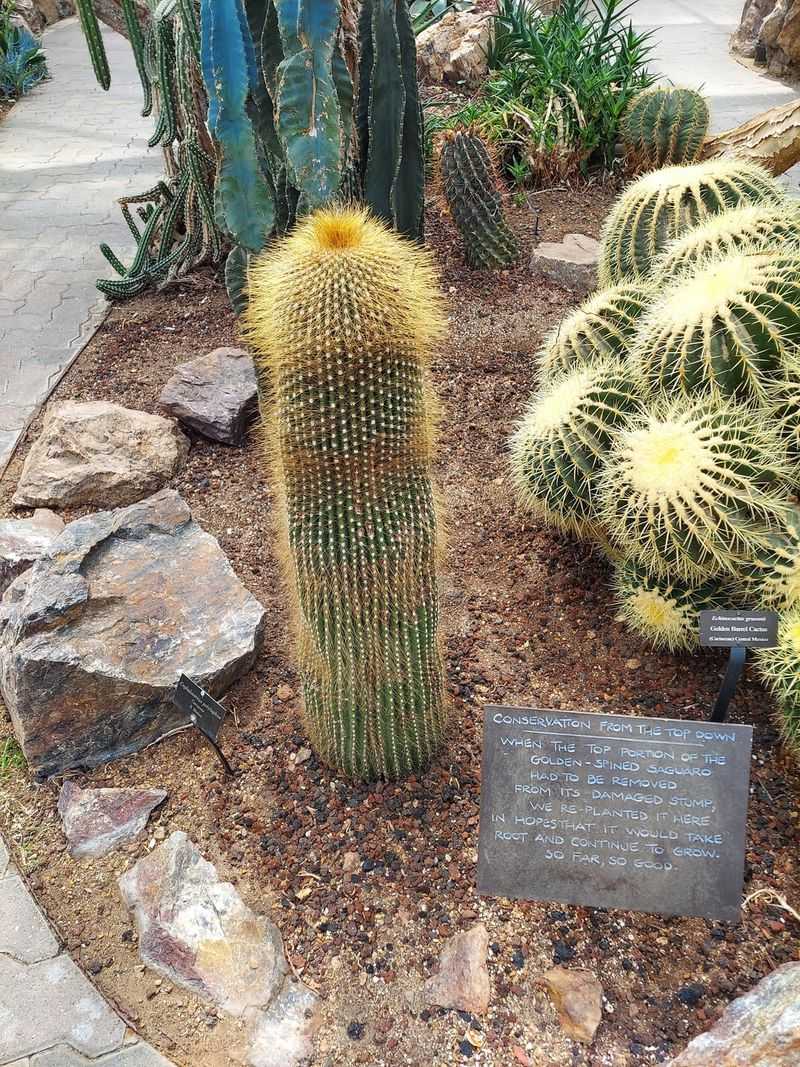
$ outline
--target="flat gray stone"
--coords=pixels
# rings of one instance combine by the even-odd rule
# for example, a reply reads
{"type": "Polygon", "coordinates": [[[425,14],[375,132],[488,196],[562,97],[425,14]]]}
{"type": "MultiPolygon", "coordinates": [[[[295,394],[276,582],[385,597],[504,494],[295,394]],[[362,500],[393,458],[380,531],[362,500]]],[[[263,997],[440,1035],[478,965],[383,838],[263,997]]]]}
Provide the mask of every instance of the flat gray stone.
{"type": "Polygon", "coordinates": [[[164,410],[185,425],[210,439],[228,444],[237,445],[244,443],[248,426],[256,413],[258,403],[256,374],[251,354],[240,348],[222,347],[178,366],[162,391],[159,402],[164,410]]]}
{"type": "Polygon", "coordinates": [[[64,1043],[92,1059],[122,1047],[127,1026],[112,1010],[66,954],[28,966],[6,956],[0,955],[0,1063],[29,1056],[64,1043]]]}
{"type": "Polygon", "coordinates": [[[69,779],[64,782],[59,797],[58,806],[70,854],[74,858],[99,858],[137,837],[145,828],[151,812],[166,799],[167,793],[160,789],[114,788],[82,789],[69,779]]]}
{"type": "Polygon", "coordinates": [[[29,1061],[29,1067],[173,1067],[172,1063],[159,1054],[154,1048],[145,1042],[139,1041],[105,1055],[89,1059],[68,1046],[60,1045],[35,1055],[29,1061]]]}
{"type": "Polygon", "coordinates": [[[165,490],[128,508],[95,513],[69,523],[49,554],[11,584],[4,597],[0,617],[0,689],[30,769],[44,777],[78,766],[95,766],[137,750],[190,722],[172,701],[177,680],[184,672],[217,698],[250,669],[261,646],[266,617],[264,609],[239,581],[217,540],[194,523],[187,505],[175,491],[165,490]]]}
{"type": "Polygon", "coordinates": [[[600,246],[599,242],[588,236],[581,234],[568,234],[559,242],[543,242],[534,249],[531,262],[531,268],[534,273],[581,295],[587,294],[597,287],[597,268],[600,246]]]}
{"type": "Polygon", "coordinates": [[[0,881],[0,953],[28,964],[55,957],[59,950],[58,942],[19,875],[11,875],[0,881]]]}
{"type": "Polygon", "coordinates": [[[45,509],[37,509],[31,518],[0,520],[0,596],[12,581],[31,566],[35,560],[45,553],[64,528],[63,520],[52,511],[45,509]]]}

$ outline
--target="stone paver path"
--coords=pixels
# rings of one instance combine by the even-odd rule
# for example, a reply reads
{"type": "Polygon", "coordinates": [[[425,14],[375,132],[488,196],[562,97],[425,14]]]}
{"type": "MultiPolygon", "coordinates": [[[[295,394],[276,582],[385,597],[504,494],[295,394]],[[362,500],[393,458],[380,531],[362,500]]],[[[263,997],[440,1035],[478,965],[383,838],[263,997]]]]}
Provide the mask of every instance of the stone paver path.
{"type": "Polygon", "coordinates": [[[130,47],[125,39],[104,27],[103,34],[111,68],[112,88],[105,94],[96,83],[77,19],[67,19],[46,32],[43,40],[52,77],[20,101],[0,126],[0,469],[2,473],[21,433],[101,319],[106,305],[95,287],[96,278],[114,276],[97,246],[105,240],[124,261],[129,261],[134,243],[116,203],[118,197],[150,188],[162,173],[160,152],[146,148],[153,120],[141,117],[141,89],[130,47]]]}
{"type": "MultiPolygon", "coordinates": [[[[744,0],[638,0],[630,12],[637,28],[654,31],[655,50],[651,69],[675,84],[701,89],[708,100],[711,114],[711,131],[717,132],[736,126],[764,110],[796,98],[800,91],[738,61],[729,51],[729,39],[738,26],[744,0]]],[[[800,167],[794,167],[784,178],[790,189],[797,192],[800,179],[800,167]]]]}
{"type": "Polygon", "coordinates": [[[60,946],[9,858],[5,844],[0,836],[0,1066],[21,1067],[173,1067],[158,1052],[132,1034],[60,946]]]}

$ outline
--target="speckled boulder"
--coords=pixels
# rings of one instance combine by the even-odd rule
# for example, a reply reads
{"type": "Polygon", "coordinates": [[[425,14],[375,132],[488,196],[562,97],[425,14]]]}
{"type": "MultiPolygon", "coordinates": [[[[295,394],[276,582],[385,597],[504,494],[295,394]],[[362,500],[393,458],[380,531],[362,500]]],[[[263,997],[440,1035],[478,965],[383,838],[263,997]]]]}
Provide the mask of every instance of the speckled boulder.
{"type": "Polygon", "coordinates": [[[178,678],[184,672],[217,698],[251,667],[261,644],[265,620],[264,609],[238,580],[217,541],[193,521],[188,506],[175,491],[166,490],[127,508],[96,513],[70,523],[47,554],[7,589],[0,612],[0,688],[28,764],[42,777],[76,767],[92,767],[139,749],[188,722],[171,701],[178,678]]]}
{"type": "Polygon", "coordinates": [[[6,590],[13,580],[30,567],[50,546],[55,539],[64,530],[64,522],[53,512],[46,509],[37,509],[31,518],[1,520],[0,525],[0,595],[6,590]]]}
{"type": "Polygon", "coordinates": [[[256,375],[252,356],[241,348],[222,347],[178,366],[162,391],[159,400],[163,409],[186,426],[208,438],[225,444],[238,445],[244,443],[247,429],[257,410],[257,388],[256,375]]]}

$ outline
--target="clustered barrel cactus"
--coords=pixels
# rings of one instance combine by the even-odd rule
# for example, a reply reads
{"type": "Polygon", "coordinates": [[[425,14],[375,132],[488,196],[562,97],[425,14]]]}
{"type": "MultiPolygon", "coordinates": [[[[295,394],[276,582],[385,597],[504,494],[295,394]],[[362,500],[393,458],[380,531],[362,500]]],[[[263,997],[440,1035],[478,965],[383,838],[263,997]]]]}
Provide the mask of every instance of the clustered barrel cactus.
{"type": "Polygon", "coordinates": [[[541,384],[510,441],[511,471],[521,505],[555,527],[594,541],[613,562],[613,590],[622,620],[655,647],[677,652],[698,646],[698,612],[721,605],[783,612],[779,648],[759,653],[764,677],[780,701],[783,735],[800,750],[800,511],[796,502],[800,476],[800,216],[780,186],[757,166],[734,158],[654,170],[630,184],[612,209],[603,234],[599,290],[547,337],[538,358],[541,384]],[[608,404],[601,384],[614,366],[614,399],[608,404]]]}
{"type": "Polygon", "coordinates": [[[653,86],[643,90],[633,98],[624,112],[620,128],[621,141],[635,165],[651,168],[690,163],[697,160],[708,130],[709,112],[705,99],[699,92],[687,88],[666,86],[653,86]]]}
{"type": "Polygon", "coordinates": [[[307,728],[319,757],[337,770],[357,778],[393,777],[416,771],[428,761],[440,742],[445,718],[442,663],[437,632],[437,517],[431,475],[436,405],[426,373],[430,352],[444,325],[439,289],[428,252],[399,238],[362,209],[321,210],[299,224],[291,235],[251,265],[246,332],[256,351],[267,384],[262,402],[276,484],[281,488],[285,567],[294,605],[294,622],[307,728]]]}
{"type": "Polygon", "coordinates": [[[440,151],[441,189],[448,209],[458,229],[464,245],[467,265],[474,268],[503,268],[513,263],[519,255],[518,242],[506,223],[498,175],[485,144],[479,135],[471,129],[449,131],[443,135],[440,151]]]}

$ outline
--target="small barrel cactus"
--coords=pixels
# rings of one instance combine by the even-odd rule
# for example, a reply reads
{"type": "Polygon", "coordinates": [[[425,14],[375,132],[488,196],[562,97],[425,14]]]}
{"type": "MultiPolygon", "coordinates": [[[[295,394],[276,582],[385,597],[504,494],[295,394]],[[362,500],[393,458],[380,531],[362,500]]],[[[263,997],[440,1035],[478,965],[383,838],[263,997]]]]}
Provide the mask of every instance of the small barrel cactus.
{"type": "Polygon", "coordinates": [[[782,611],[800,604],[800,508],[787,506],[783,525],[762,549],[758,557],[744,562],[736,586],[738,597],[737,603],[756,609],[768,609],[782,611]]]}
{"type": "Polygon", "coordinates": [[[707,217],[746,203],[786,204],[787,198],[779,183],[757,164],[734,158],[719,158],[700,163],[669,167],[646,174],[628,186],[611,210],[604,227],[597,276],[602,287],[630,279],[645,278],[650,274],[659,255],[669,243],[690,227],[707,217]]]}
{"type": "Polygon", "coordinates": [[[652,576],[642,565],[630,560],[625,560],[616,564],[613,577],[615,598],[620,614],[631,630],[645,639],[655,648],[674,652],[698,647],[698,615],[700,611],[722,606],[730,601],[724,585],[714,579],[699,583],[685,583],[672,578],[652,576]]]}
{"type": "Polygon", "coordinates": [[[596,479],[607,454],[615,431],[638,406],[640,398],[628,369],[619,361],[601,360],[588,366],[574,368],[555,376],[536,395],[510,441],[512,474],[522,504],[556,527],[589,537],[596,522],[596,479]]]}
{"type": "Polygon", "coordinates": [[[759,413],[735,403],[706,398],[690,402],[685,399],[659,404],[630,421],[617,438],[599,480],[601,515],[612,541],[653,574],[697,582],[718,575],[737,574],[743,564],[764,552],[782,525],[793,472],[778,432],[759,413]]]}
{"type": "Polygon", "coordinates": [[[463,241],[467,264],[473,268],[504,268],[515,262],[519,254],[518,242],[506,223],[498,175],[486,146],[478,134],[472,129],[447,131],[442,138],[439,155],[442,194],[463,241]]]}
{"type": "Polygon", "coordinates": [[[621,284],[599,291],[565,318],[548,336],[539,355],[540,372],[544,380],[555,373],[609,358],[624,359],[641,315],[654,295],[646,285],[621,284]]]}
{"type": "Polygon", "coordinates": [[[282,502],[283,556],[292,599],[307,730],[319,757],[339,772],[361,779],[399,776],[423,768],[440,743],[445,717],[442,662],[437,634],[437,521],[431,475],[436,406],[426,374],[431,347],[444,328],[440,293],[429,253],[394,234],[364,210],[338,207],[309,216],[285,239],[251,264],[245,329],[269,388],[262,402],[275,478],[282,502]]]}
{"type": "Polygon", "coordinates": [[[679,275],[642,319],[630,355],[645,388],[672,395],[679,391],[691,396],[706,393],[768,402],[769,386],[790,376],[800,364],[794,355],[800,340],[800,252],[769,253],[743,249],[728,256],[701,260],[694,269],[679,275]]]}
{"type": "Polygon", "coordinates": [[[621,141],[636,164],[650,168],[692,163],[698,158],[708,129],[709,115],[707,104],[699,92],[687,88],[666,86],[653,86],[638,93],[630,102],[623,116],[620,128],[621,141]]]}
{"type": "Polygon", "coordinates": [[[672,279],[682,271],[691,268],[710,256],[722,257],[739,251],[743,247],[762,251],[779,250],[785,241],[797,242],[800,237],[800,212],[786,204],[767,203],[746,205],[711,216],[686,231],[669,244],[654,266],[653,274],[659,281],[672,279]]]}
{"type": "Polygon", "coordinates": [[[796,606],[782,615],[779,625],[777,647],[760,650],[758,656],[759,671],[767,687],[775,696],[779,705],[778,724],[785,743],[796,754],[800,754],[800,606],[796,606]]]}

